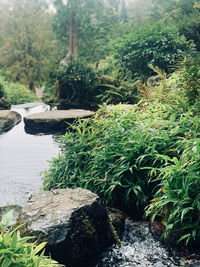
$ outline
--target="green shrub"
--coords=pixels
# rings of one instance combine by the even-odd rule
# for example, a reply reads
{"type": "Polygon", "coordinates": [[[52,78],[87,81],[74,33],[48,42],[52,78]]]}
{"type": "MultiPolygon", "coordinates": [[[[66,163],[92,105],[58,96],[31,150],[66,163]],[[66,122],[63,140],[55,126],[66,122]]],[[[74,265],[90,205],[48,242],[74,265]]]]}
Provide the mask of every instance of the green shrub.
{"type": "Polygon", "coordinates": [[[0,266],[3,267],[43,267],[45,266],[50,267],[57,266],[61,266],[53,260],[49,258],[44,256],[44,251],[43,249],[46,244],[45,242],[38,245],[34,243],[30,243],[30,241],[33,237],[20,237],[19,227],[12,229],[8,230],[8,229],[12,216],[10,212],[4,215],[0,226],[0,266]],[[42,253],[38,256],[39,251],[42,253]],[[40,251],[43,250],[43,252],[40,251]]]}
{"type": "Polygon", "coordinates": [[[192,66],[188,66],[184,67],[180,73],[179,85],[185,93],[187,98],[190,104],[194,104],[197,101],[199,101],[200,95],[200,67],[193,65],[192,66]]]}
{"type": "Polygon", "coordinates": [[[34,92],[33,92],[28,89],[23,85],[19,83],[10,82],[5,80],[4,77],[0,76],[0,82],[3,86],[4,90],[4,95],[8,100],[11,104],[21,104],[29,102],[35,102],[36,100],[36,98],[34,92]]]}
{"type": "Polygon", "coordinates": [[[110,104],[129,103],[137,103],[137,87],[134,81],[129,82],[121,80],[116,79],[106,75],[102,74],[102,71],[96,72],[90,67],[83,63],[78,61],[61,67],[53,73],[51,73],[51,83],[48,84],[45,94],[46,99],[54,94],[58,97],[65,99],[66,103],[72,104],[83,105],[93,104],[94,105],[102,104],[105,102],[110,104]],[[54,90],[51,85],[54,84],[54,90]]]}
{"type": "Polygon", "coordinates": [[[99,84],[98,89],[102,88],[101,93],[96,96],[96,98],[100,104],[106,103],[109,104],[117,104],[124,103],[133,104],[138,102],[137,86],[137,82],[133,81],[131,83],[124,81],[120,81],[119,83],[118,81],[118,86],[115,86],[111,84],[99,84]]]}
{"type": "Polygon", "coordinates": [[[17,83],[5,83],[5,93],[8,100],[11,104],[21,104],[31,102],[35,102],[36,100],[35,94],[24,86],[24,85],[17,83]]]}
{"type": "Polygon", "coordinates": [[[189,147],[184,151],[179,159],[176,157],[170,158],[164,155],[158,155],[159,160],[161,158],[166,161],[161,168],[156,170],[159,174],[158,178],[160,181],[160,186],[151,202],[151,203],[147,209],[147,215],[151,214],[152,222],[156,218],[160,218],[163,224],[166,226],[164,234],[164,238],[172,241],[177,244],[182,243],[180,244],[190,245],[199,244],[200,232],[200,223],[199,225],[200,216],[199,212],[200,208],[200,161],[199,157],[200,149],[200,139],[193,138],[195,139],[189,141],[189,147]]]}
{"type": "Polygon", "coordinates": [[[166,26],[161,23],[158,23],[154,26],[151,25],[140,28],[131,34],[129,34],[121,44],[116,49],[116,53],[115,57],[120,67],[125,70],[125,76],[127,72],[131,74],[132,77],[147,77],[152,75],[153,71],[149,67],[150,64],[157,66],[163,70],[168,73],[172,71],[171,67],[174,66],[177,60],[183,60],[185,54],[195,53],[194,45],[190,42],[188,42],[184,36],[180,36],[177,29],[170,26],[166,26]]]}
{"type": "Polygon", "coordinates": [[[161,162],[155,161],[156,154],[161,153],[168,155],[172,154],[176,155],[184,149],[180,144],[178,150],[176,144],[177,140],[186,133],[191,125],[188,119],[188,125],[183,127],[178,124],[174,115],[170,115],[171,111],[168,106],[162,105],[152,104],[147,112],[131,110],[128,112],[123,112],[119,109],[104,114],[103,119],[99,113],[93,120],[84,120],[73,126],[73,132],[68,132],[62,139],[63,144],[64,142],[62,153],[51,161],[49,170],[44,172],[43,176],[45,189],[72,187],[82,187],[87,188],[98,194],[108,203],[132,212],[136,210],[141,214],[142,210],[149,201],[152,196],[153,184],[148,183],[148,171],[140,170],[144,166],[161,166],[161,162]]]}
{"type": "Polygon", "coordinates": [[[90,102],[93,96],[93,88],[96,77],[96,75],[93,69],[85,63],[78,61],[71,63],[70,62],[65,66],[59,67],[59,69],[55,71],[55,72],[51,74],[51,78],[55,80],[59,81],[59,88],[57,93],[59,97],[67,99],[71,102],[80,103],[86,103],[90,102]]]}

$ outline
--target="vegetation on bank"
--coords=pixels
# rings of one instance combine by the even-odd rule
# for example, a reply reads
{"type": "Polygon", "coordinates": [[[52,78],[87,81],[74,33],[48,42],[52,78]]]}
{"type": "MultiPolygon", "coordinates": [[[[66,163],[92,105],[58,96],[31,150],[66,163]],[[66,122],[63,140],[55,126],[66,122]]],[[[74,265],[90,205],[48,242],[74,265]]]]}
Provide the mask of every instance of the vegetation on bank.
{"type": "Polygon", "coordinates": [[[0,97],[5,97],[10,103],[14,105],[17,104],[21,104],[29,102],[34,102],[36,101],[36,97],[34,92],[29,90],[25,85],[18,83],[11,82],[6,80],[5,77],[4,77],[0,75],[0,97]]]}
{"type": "Polygon", "coordinates": [[[38,245],[35,243],[31,243],[30,241],[34,237],[21,237],[19,231],[22,225],[13,229],[10,227],[12,219],[12,211],[4,215],[0,224],[0,267],[10,267],[14,266],[27,267],[42,267],[46,266],[48,267],[61,266],[56,262],[48,257],[44,256],[44,248],[46,244],[45,242],[38,245]]]}
{"type": "Polygon", "coordinates": [[[197,89],[195,81],[195,73],[192,77],[188,73],[188,68],[184,68],[167,79],[163,72],[154,68],[162,76],[162,82],[150,92],[146,93],[147,87],[140,87],[140,92],[147,97],[141,101],[133,108],[125,112],[118,108],[109,111],[105,105],[92,119],[82,120],[72,126],[72,131],[68,131],[61,139],[62,143],[62,151],[59,156],[51,160],[49,170],[44,172],[44,189],[72,187],[81,187],[86,188],[100,195],[107,204],[123,209],[133,215],[143,215],[146,208],[146,214],[152,216],[152,221],[159,218],[166,227],[164,237],[169,238],[176,243],[191,245],[197,242],[200,234],[199,215],[200,196],[199,191],[200,184],[199,175],[200,166],[199,155],[200,144],[199,127],[200,123],[198,98],[199,90],[193,95],[193,101],[191,102],[191,91],[197,89]]]}

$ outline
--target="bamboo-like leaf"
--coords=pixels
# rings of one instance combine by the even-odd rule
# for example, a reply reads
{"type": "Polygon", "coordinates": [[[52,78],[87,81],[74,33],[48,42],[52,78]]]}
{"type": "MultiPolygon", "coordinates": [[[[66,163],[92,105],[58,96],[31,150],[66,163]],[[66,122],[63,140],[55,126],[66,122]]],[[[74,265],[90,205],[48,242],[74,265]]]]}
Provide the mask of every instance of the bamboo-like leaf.
{"type": "Polygon", "coordinates": [[[34,248],[34,253],[37,254],[39,252],[46,246],[47,242],[42,242],[41,244],[37,245],[35,249],[34,248]]]}

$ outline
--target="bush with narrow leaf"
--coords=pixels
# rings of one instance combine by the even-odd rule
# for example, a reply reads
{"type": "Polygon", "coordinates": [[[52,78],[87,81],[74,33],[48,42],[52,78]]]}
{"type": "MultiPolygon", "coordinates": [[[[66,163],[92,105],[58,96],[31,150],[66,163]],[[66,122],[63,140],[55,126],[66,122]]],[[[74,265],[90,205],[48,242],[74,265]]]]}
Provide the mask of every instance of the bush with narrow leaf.
{"type": "Polygon", "coordinates": [[[89,189],[98,194],[108,204],[125,210],[134,215],[143,215],[145,206],[149,205],[147,209],[147,214],[152,216],[152,220],[160,218],[166,226],[165,237],[186,244],[195,244],[199,239],[199,213],[200,203],[199,190],[200,186],[199,179],[200,127],[200,119],[197,107],[189,102],[184,90],[179,87],[180,72],[167,79],[166,75],[158,69],[154,68],[163,78],[163,82],[144,100],[139,102],[134,109],[124,112],[118,107],[110,111],[106,106],[91,119],[81,120],[72,125],[72,131],[68,131],[61,139],[62,150],[59,156],[50,162],[50,168],[43,173],[43,184],[45,189],[72,187],[81,187],[89,189]]]}
{"type": "Polygon", "coordinates": [[[45,242],[38,245],[35,243],[30,243],[30,241],[34,237],[21,237],[19,230],[22,226],[12,229],[8,227],[12,219],[12,213],[10,212],[3,216],[0,226],[0,266],[3,267],[41,267],[48,266],[46,267],[62,266],[53,260],[49,258],[44,256],[44,248],[46,244],[45,242]],[[37,254],[40,253],[40,255],[37,254]]]}
{"type": "Polygon", "coordinates": [[[199,157],[200,149],[200,138],[195,138],[187,143],[187,149],[185,149],[179,158],[175,157],[171,158],[164,155],[158,155],[159,160],[161,157],[165,162],[161,168],[157,169],[152,168],[152,171],[156,172],[160,175],[155,179],[160,181],[159,187],[146,211],[146,214],[151,216],[152,221],[159,218],[165,226],[164,239],[170,239],[174,243],[187,245],[200,244],[200,223],[199,225],[200,216],[199,212],[200,208],[200,161],[199,157]]]}
{"type": "Polygon", "coordinates": [[[142,210],[152,197],[152,192],[154,184],[148,182],[148,171],[140,169],[145,166],[161,167],[161,161],[155,161],[156,154],[161,153],[178,156],[184,149],[183,145],[178,142],[180,138],[184,136],[186,132],[192,129],[193,122],[188,117],[178,119],[171,111],[167,105],[160,105],[152,104],[146,112],[133,110],[127,112],[123,112],[119,109],[105,113],[103,119],[99,113],[91,120],[84,120],[72,126],[73,130],[69,132],[62,138],[63,148],[61,153],[58,158],[55,158],[51,161],[49,170],[44,172],[44,189],[72,187],[82,187],[87,188],[98,194],[108,203],[131,212],[137,211],[142,213],[142,210]]]}

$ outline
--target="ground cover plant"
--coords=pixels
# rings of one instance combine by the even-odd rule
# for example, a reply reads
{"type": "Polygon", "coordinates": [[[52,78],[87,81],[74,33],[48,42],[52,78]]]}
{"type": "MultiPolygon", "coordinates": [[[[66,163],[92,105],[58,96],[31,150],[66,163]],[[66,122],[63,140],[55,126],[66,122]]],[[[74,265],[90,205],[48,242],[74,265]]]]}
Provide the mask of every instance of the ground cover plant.
{"type": "Polygon", "coordinates": [[[12,219],[12,211],[4,215],[1,222],[0,227],[0,267],[40,267],[49,266],[47,267],[62,266],[53,260],[49,258],[44,256],[44,248],[46,244],[45,242],[37,245],[36,243],[30,243],[30,241],[34,237],[21,237],[19,231],[22,225],[13,229],[9,227],[11,223],[12,219]],[[39,251],[42,254],[38,255],[39,251]]]}

